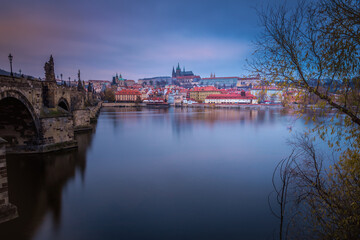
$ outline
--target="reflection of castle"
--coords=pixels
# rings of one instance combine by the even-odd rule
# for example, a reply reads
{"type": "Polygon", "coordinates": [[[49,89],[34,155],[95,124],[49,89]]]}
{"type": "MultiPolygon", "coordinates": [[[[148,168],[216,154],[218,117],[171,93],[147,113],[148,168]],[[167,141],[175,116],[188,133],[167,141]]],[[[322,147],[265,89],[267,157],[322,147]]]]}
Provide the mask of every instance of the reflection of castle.
{"type": "Polygon", "coordinates": [[[179,65],[179,62],[175,72],[174,67],[173,68],[172,73],[172,77],[175,78],[185,76],[194,76],[193,72],[191,71],[185,71],[185,67],[184,67],[182,72],[181,69],[179,65]]]}

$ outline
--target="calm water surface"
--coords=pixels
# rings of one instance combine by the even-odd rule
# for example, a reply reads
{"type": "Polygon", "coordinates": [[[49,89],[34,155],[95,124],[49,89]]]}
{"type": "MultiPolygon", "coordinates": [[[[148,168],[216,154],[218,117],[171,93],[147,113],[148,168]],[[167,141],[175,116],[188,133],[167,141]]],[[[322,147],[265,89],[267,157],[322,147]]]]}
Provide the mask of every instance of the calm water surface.
{"type": "Polygon", "coordinates": [[[110,108],[103,108],[95,130],[91,133],[78,134],[79,150],[38,156],[7,156],[10,202],[18,207],[19,215],[17,219],[0,225],[0,239],[32,239],[37,240],[60,239],[68,240],[77,239],[219,239],[271,239],[278,223],[276,218],[270,213],[267,201],[268,194],[272,191],[271,177],[277,162],[289,154],[290,149],[285,143],[290,134],[287,126],[292,125],[295,130],[304,129],[304,124],[290,115],[276,110],[259,111],[255,110],[225,110],[173,109],[165,110],[110,108]]]}

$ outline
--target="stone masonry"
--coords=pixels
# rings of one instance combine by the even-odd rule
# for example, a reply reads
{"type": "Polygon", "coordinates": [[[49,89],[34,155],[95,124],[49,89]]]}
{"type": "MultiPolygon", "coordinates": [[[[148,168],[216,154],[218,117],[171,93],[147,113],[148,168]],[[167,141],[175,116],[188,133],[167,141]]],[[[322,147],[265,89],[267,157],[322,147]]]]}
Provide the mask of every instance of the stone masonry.
{"type": "Polygon", "coordinates": [[[0,137],[4,138],[7,142],[8,152],[13,153],[42,152],[62,149],[77,146],[74,137],[74,130],[80,130],[91,129],[91,122],[97,115],[101,106],[93,99],[97,99],[90,93],[86,93],[70,87],[57,85],[55,81],[52,81],[53,71],[53,65],[49,63],[48,67],[51,71],[47,73],[47,81],[43,81],[39,79],[20,77],[0,76],[0,137]]]}
{"type": "Polygon", "coordinates": [[[8,221],[13,219],[17,217],[18,215],[16,206],[12,205],[9,201],[8,190],[8,184],[7,173],[6,162],[5,145],[6,141],[4,139],[0,138],[0,223],[8,221]]]}

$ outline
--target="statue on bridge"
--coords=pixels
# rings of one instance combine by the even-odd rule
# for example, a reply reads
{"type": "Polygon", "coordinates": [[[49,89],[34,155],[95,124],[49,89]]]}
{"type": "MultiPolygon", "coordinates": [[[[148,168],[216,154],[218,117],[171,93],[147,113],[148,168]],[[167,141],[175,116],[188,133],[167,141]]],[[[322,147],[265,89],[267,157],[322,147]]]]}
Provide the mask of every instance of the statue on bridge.
{"type": "Polygon", "coordinates": [[[54,70],[54,61],[52,56],[51,54],[49,61],[45,63],[44,69],[45,71],[45,80],[47,81],[51,81],[56,82],[54,70]]]}
{"type": "Polygon", "coordinates": [[[85,91],[84,87],[86,86],[84,85],[83,84],[80,77],[80,70],[78,70],[78,86],[77,87],[78,91],[85,91]]]}

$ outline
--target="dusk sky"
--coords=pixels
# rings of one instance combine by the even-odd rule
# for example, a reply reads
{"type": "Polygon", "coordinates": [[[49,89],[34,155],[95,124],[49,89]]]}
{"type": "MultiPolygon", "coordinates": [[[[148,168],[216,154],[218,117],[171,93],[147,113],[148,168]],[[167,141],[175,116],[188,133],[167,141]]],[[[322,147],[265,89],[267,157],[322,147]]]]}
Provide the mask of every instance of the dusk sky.
{"type": "Polygon", "coordinates": [[[252,49],[251,43],[260,31],[255,7],[265,6],[271,2],[263,0],[224,0],[220,1],[208,0],[204,1],[196,0],[112,0],[102,1],[88,0],[84,1],[2,0],[0,11],[0,69],[9,70],[8,53],[14,55],[13,68],[16,73],[21,69],[23,73],[37,77],[44,77],[43,65],[52,53],[55,61],[55,74],[74,79],[79,68],[84,80],[94,79],[101,80],[110,80],[115,73],[121,73],[124,78],[136,80],[143,77],[170,76],[172,68],[178,63],[204,78],[215,72],[217,76],[242,76],[247,74],[245,59],[251,57],[252,49]]]}

